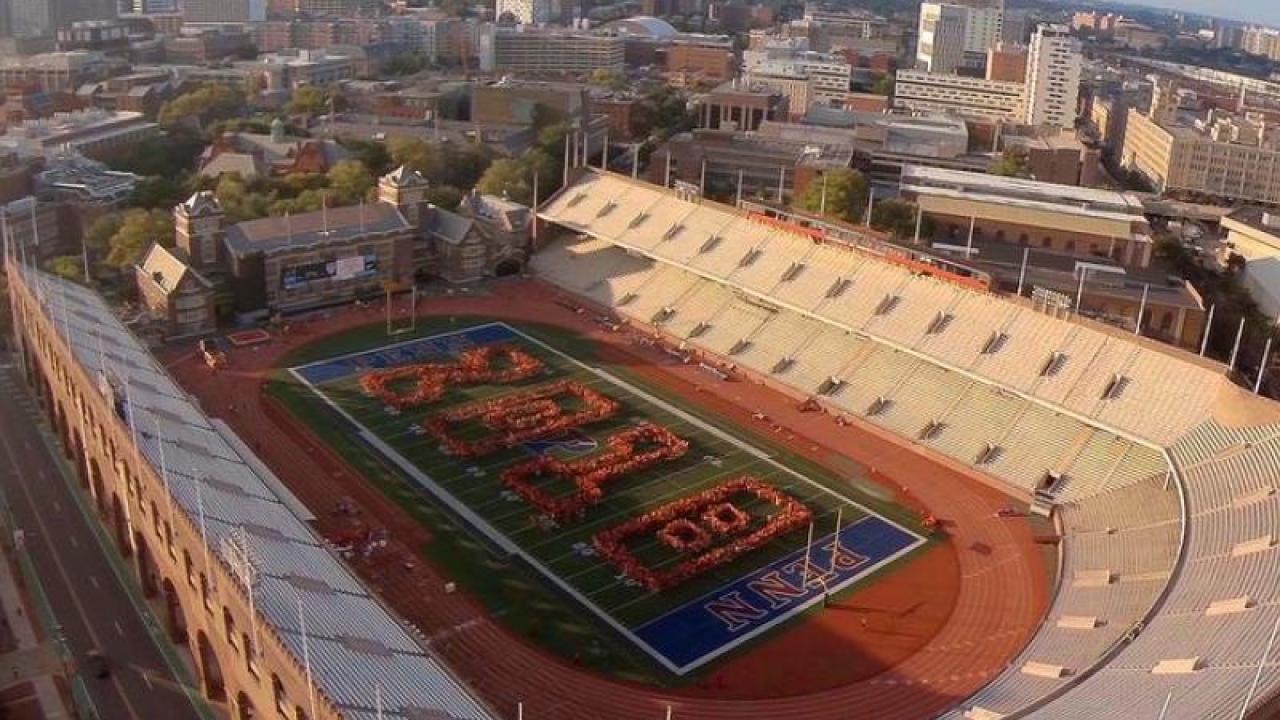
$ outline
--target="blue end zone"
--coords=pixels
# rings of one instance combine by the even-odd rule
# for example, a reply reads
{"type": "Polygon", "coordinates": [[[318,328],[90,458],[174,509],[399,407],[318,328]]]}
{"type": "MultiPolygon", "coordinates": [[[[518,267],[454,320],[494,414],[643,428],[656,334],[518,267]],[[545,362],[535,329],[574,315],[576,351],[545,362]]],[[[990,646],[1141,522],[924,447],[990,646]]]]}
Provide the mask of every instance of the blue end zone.
{"type": "Polygon", "coordinates": [[[797,551],[636,628],[635,635],[682,673],[705,663],[821,601],[824,592],[823,581],[831,593],[844,588],[881,566],[921,544],[925,541],[877,516],[869,516],[840,531],[839,552],[832,572],[834,532],[814,541],[811,553],[808,586],[804,585],[804,549],[797,551]]]}
{"type": "Polygon", "coordinates": [[[521,337],[506,326],[495,323],[398,343],[373,350],[354,353],[294,368],[295,372],[312,385],[318,385],[352,376],[369,369],[380,369],[406,364],[426,362],[454,357],[468,348],[510,341],[521,337]]]}

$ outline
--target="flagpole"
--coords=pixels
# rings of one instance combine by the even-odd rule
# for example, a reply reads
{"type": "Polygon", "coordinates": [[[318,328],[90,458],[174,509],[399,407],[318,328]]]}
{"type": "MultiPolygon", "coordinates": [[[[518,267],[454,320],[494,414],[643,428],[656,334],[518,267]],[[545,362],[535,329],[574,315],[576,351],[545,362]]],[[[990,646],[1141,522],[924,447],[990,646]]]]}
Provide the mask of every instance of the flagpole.
{"type": "Polygon", "coordinates": [[[1216,306],[1210,305],[1200,348],[1199,354],[1202,358],[1206,352],[1210,334],[1216,306]]]}
{"type": "Polygon", "coordinates": [[[1029,257],[1030,247],[1024,247],[1017,287],[1017,295],[1022,296],[1029,257]]]}
{"type": "Polygon", "coordinates": [[[807,587],[808,580],[811,561],[811,552],[814,528],[814,524],[812,520],[809,524],[805,551],[804,566],[803,571],[802,586],[807,587]]]}
{"type": "Polygon", "coordinates": [[[1231,371],[1235,369],[1239,349],[1245,324],[1245,317],[1241,316],[1230,357],[1229,366],[1228,370],[1231,371]]]}
{"type": "Polygon", "coordinates": [[[306,627],[304,608],[301,593],[295,589],[297,599],[299,623],[301,638],[305,678],[307,687],[309,710],[308,717],[317,718],[315,691],[310,659],[308,635],[306,627]]]}
{"type": "Polygon", "coordinates": [[[155,426],[157,444],[159,448],[159,455],[161,474],[167,503],[168,525],[171,530],[173,526],[173,503],[167,471],[166,454],[164,448],[164,442],[160,425],[157,417],[153,414],[153,422],[155,426]]]}
{"type": "Polygon", "coordinates": [[[736,193],[736,198],[735,207],[740,207],[742,200],[742,189],[744,172],[741,168],[738,172],[738,179],[736,193]]]}
{"type": "Polygon", "coordinates": [[[1266,370],[1272,344],[1272,337],[1268,336],[1264,348],[1262,359],[1254,385],[1253,390],[1254,394],[1259,394],[1260,389],[1266,370]]]}
{"type": "Polygon", "coordinates": [[[532,193],[533,195],[531,226],[531,239],[535,248],[537,243],[537,216],[539,208],[539,173],[536,168],[533,173],[532,193]]]}
{"type": "Polygon", "coordinates": [[[1150,284],[1148,283],[1143,285],[1143,291],[1135,324],[1135,335],[1141,335],[1141,330],[1143,317],[1147,303],[1150,284]]]}
{"type": "Polygon", "coordinates": [[[870,229],[871,225],[874,196],[874,186],[868,184],[868,201],[866,209],[864,226],[870,229]]]}
{"type": "Polygon", "coordinates": [[[830,566],[830,571],[833,575],[835,572],[837,559],[840,548],[840,536],[842,520],[843,505],[838,508],[837,514],[830,566]]]}
{"type": "Polygon", "coordinates": [[[633,149],[632,170],[631,175],[633,179],[638,178],[639,164],[639,152],[641,145],[640,143],[634,143],[633,149]]]}

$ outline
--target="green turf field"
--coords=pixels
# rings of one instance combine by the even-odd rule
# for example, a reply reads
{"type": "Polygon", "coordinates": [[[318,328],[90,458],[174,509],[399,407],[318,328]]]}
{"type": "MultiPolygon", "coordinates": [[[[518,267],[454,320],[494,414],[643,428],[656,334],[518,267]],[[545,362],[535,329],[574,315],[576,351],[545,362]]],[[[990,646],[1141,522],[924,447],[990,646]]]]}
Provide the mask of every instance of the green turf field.
{"type": "MultiPolygon", "coordinates": [[[[515,328],[521,336],[502,342],[538,357],[546,372],[515,384],[454,387],[429,405],[394,413],[363,392],[358,381],[365,369],[313,381],[297,371],[353,353],[383,352],[382,365],[396,366],[393,343],[373,331],[360,331],[312,346],[289,360],[298,367],[273,391],[343,452],[381,478],[383,487],[422,516],[425,505],[404,491],[405,479],[434,498],[429,515],[439,521],[441,513],[467,527],[471,539],[459,544],[485,567],[525,560],[549,587],[529,599],[557,598],[569,605],[565,618],[585,604],[602,623],[624,634],[806,546],[807,531],[796,529],[756,551],[669,590],[651,593],[593,554],[591,541],[593,534],[672,501],[744,475],[757,477],[809,507],[817,535],[834,531],[838,517],[843,528],[873,514],[910,526],[912,520],[899,510],[860,493],[848,481],[789,455],[741,428],[710,422],[626,376],[624,370],[597,365],[580,340],[533,328],[515,328]],[[644,421],[665,427],[691,443],[687,454],[608,483],[604,499],[580,519],[549,528],[528,503],[500,483],[501,470],[534,456],[525,444],[469,460],[447,455],[433,437],[418,430],[429,416],[474,401],[535,389],[562,379],[576,381],[621,403],[620,411],[608,419],[578,429],[600,449],[611,434],[644,421]],[[353,432],[368,432],[362,441],[351,437],[353,432]]],[[[682,555],[650,536],[633,545],[633,552],[653,568],[680,562],[682,555]]],[[[627,656],[626,665],[646,666],[631,653],[597,640],[586,644],[597,653],[627,656]]],[[[465,332],[460,342],[431,350],[430,362],[445,361],[467,343],[465,332]]],[[[765,502],[738,500],[753,516],[766,519],[773,508],[765,502]]],[[[573,451],[553,447],[567,459],[591,456],[581,443],[573,451]]],[[[484,428],[462,425],[459,434],[481,435],[484,428]]],[[[445,329],[428,323],[419,335],[430,336],[445,329]]],[[[468,327],[465,321],[449,330],[468,327]]]]}

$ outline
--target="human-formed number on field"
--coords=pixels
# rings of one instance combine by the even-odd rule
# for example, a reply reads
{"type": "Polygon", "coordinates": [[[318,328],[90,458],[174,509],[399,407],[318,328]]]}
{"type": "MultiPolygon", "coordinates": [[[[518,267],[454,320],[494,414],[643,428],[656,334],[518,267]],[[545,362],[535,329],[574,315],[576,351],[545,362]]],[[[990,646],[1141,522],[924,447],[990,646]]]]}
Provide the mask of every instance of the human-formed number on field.
{"type": "Polygon", "coordinates": [[[503,346],[487,346],[465,350],[451,363],[423,363],[370,372],[360,378],[361,389],[387,406],[402,410],[427,404],[438,400],[449,387],[483,384],[512,384],[544,372],[544,365],[538,358],[520,349],[503,346]]]}
{"type": "MultiPolygon", "coordinates": [[[[666,504],[596,534],[591,541],[597,553],[630,578],[652,591],[665,590],[733,561],[812,521],[812,513],[803,503],[753,476],[742,476],[666,504]],[[653,538],[681,558],[671,567],[648,566],[630,547],[643,538],[653,538]],[[743,507],[744,500],[756,508],[755,514],[743,507]]],[[[620,412],[619,402],[576,381],[560,380],[545,385],[451,408],[425,419],[419,429],[435,438],[444,453],[461,458],[474,458],[605,420],[620,412]]],[[[502,484],[554,523],[580,520],[590,508],[604,500],[609,482],[685,456],[691,444],[666,428],[648,422],[617,431],[603,442],[604,450],[587,457],[567,461],[548,452],[507,468],[501,474],[502,484]]],[[[454,363],[427,363],[372,372],[360,378],[363,391],[397,411],[438,401],[451,386],[481,384],[514,384],[544,371],[539,359],[518,349],[493,346],[463,351],[454,363]]]]}
{"type": "Polygon", "coordinates": [[[605,450],[586,458],[565,461],[547,453],[506,469],[500,477],[503,484],[557,523],[580,518],[589,507],[600,502],[605,496],[605,485],[613,480],[683,456],[689,450],[689,443],[665,428],[646,422],[614,434],[605,441],[605,450]],[[571,483],[576,490],[568,494],[554,495],[545,488],[556,480],[571,483]]]}
{"type": "Polygon", "coordinates": [[[580,383],[562,380],[525,391],[461,405],[432,416],[425,421],[425,430],[436,439],[445,453],[460,458],[479,457],[538,438],[544,437],[609,418],[619,411],[621,405],[617,401],[580,383]],[[465,438],[458,432],[464,428],[473,430],[477,424],[487,432],[483,437],[465,438]]]}
{"type": "Polygon", "coordinates": [[[652,591],[661,591],[681,584],[692,578],[727,564],[764,546],[781,536],[805,526],[812,520],[812,512],[798,500],[753,476],[741,476],[699,493],[676,500],[600,532],[593,537],[593,544],[599,554],[626,575],[652,591]],[[666,568],[653,567],[641,560],[631,548],[631,544],[655,535],[660,543],[686,556],[673,566],[666,568]],[[735,501],[744,498],[766,504],[770,512],[755,517],[735,501]]]}

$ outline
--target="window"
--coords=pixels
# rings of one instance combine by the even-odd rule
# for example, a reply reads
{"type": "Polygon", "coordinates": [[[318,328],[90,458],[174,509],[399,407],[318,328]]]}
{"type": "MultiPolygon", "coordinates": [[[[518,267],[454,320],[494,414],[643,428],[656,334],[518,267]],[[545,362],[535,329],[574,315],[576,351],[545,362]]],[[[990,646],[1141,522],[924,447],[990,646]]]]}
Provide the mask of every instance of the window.
{"type": "Polygon", "coordinates": [[[193,566],[190,554],[185,548],[182,553],[183,557],[183,564],[185,571],[186,579],[189,586],[194,589],[196,586],[193,571],[193,566]]]}
{"type": "Polygon", "coordinates": [[[235,621],[228,608],[224,607],[223,612],[224,635],[227,642],[234,649],[237,645],[235,621]]]}
{"type": "Polygon", "coordinates": [[[272,691],[275,705],[277,712],[283,717],[287,717],[287,710],[288,702],[283,684],[279,677],[274,672],[271,676],[272,691]]]}
{"type": "Polygon", "coordinates": [[[242,633],[241,638],[244,649],[245,666],[247,671],[255,678],[259,678],[259,672],[256,661],[254,646],[248,633],[242,633]]]}
{"type": "Polygon", "coordinates": [[[206,574],[202,572],[199,575],[200,589],[203,603],[206,610],[211,613],[213,609],[210,596],[208,580],[206,574]]]}

